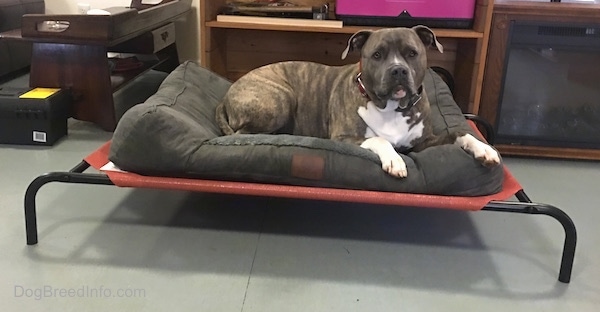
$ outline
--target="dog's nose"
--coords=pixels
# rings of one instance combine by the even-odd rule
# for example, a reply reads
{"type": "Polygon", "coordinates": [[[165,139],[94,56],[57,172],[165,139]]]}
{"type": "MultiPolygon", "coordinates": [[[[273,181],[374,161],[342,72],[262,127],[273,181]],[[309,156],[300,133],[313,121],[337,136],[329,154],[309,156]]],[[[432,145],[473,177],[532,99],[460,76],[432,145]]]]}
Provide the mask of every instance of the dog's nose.
{"type": "Polygon", "coordinates": [[[391,67],[389,71],[389,73],[392,78],[397,80],[402,79],[407,77],[409,72],[407,67],[400,65],[396,65],[392,67],[391,67]]]}

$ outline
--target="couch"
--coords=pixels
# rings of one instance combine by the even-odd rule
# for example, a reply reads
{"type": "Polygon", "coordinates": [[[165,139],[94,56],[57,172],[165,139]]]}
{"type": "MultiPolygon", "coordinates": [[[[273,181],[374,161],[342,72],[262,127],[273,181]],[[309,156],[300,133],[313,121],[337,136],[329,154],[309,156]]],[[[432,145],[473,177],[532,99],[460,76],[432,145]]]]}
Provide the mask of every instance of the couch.
{"type": "MultiPolygon", "coordinates": [[[[0,39],[0,84],[9,81],[26,73],[30,64],[31,58],[31,42],[2,37],[0,39]]],[[[0,33],[1,33],[21,28],[21,18],[23,14],[38,13],[44,13],[45,9],[45,4],[43,0],[0,0],[0,33]]]]}

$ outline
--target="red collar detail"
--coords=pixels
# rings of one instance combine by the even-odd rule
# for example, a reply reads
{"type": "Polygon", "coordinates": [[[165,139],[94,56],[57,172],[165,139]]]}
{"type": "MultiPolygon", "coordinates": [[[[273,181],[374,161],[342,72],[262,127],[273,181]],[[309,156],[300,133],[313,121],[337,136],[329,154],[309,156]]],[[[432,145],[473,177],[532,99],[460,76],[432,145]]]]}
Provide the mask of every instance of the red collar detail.
{"type": "Polygon", "coordinates": [[[364,85],[361,78],[362,74],[362,65],[360,60],[358,65],[359,67],[359,71],[355,78],[357,85],[358,88],[362,96],[367,99],[370,100],[370,98],[367,93],[364,85]]]}
{"type": "Polygon", "coordinates": [[[361,78],[362,74],[360,71],[356,76],[355,81],[356,79],[357,86],[362,96],[367,99],[370,100],[370,99],[367,93],[366,92],[364,85],[361,78]]]}

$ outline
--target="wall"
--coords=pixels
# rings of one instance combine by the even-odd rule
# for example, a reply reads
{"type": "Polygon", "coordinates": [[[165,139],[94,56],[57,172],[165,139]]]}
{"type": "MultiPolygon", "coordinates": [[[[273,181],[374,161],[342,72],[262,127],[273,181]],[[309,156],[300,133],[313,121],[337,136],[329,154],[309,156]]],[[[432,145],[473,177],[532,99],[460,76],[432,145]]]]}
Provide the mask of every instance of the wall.
{"type": "MultiPolygon", "coordinates": [[[[199,0],[192,0],[192,10],[185,20],[176,22],[177,45],[180,58],[181,61],[190,60],[199,61],[200,57],[199,18],[199,0]]],[[[90,4],[91,8],[100,9],[117,6],[127,6],[132,2],[129,0],[46,0],[46,14],[73,14],[77,13],[77,3],[86,3],[90,4]]]]}

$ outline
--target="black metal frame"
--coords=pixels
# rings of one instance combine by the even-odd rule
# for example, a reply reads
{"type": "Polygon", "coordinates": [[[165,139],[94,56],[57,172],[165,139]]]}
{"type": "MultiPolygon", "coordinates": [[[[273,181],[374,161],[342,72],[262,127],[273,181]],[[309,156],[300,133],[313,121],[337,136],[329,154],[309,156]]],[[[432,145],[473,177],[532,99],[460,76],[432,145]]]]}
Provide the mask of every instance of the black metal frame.
{"type": "MultiPolygon", "coordinates": [[[[481,210],[529,214],[538,214],[550,216],[560,222],[565,232],[565,237],[558,279],[560,282],[569,283],[571,276],[575,253],[577,238],[576,228],[571,218],[562,210],[554,206],[546,204],[533,203],[523,190],[519,190],[515,195],[518,201],[491,201],[481,210]]],[[[38,177],[32,181],[26,190],[24,204],[27,245],[34,245],[38,243],[37,221],[36,214],[36,195],[40,188],[46,184],[52,182],[104,185],[115,185],[106,174],[87,173],[83,172],[91,166],[85,161],[83,161],[67,172],[54,172],[45,174],[38,177]]],[[[479,123],[482,120],[477,120],[471,116],[465,116],[469,119],[472,119],[479,123]]],[[[484,128],[489,127],[486,131],[492,128],[483,121],[484,128]]],[[[493,135],[493,130],[486,135],[493,135]]]]}

